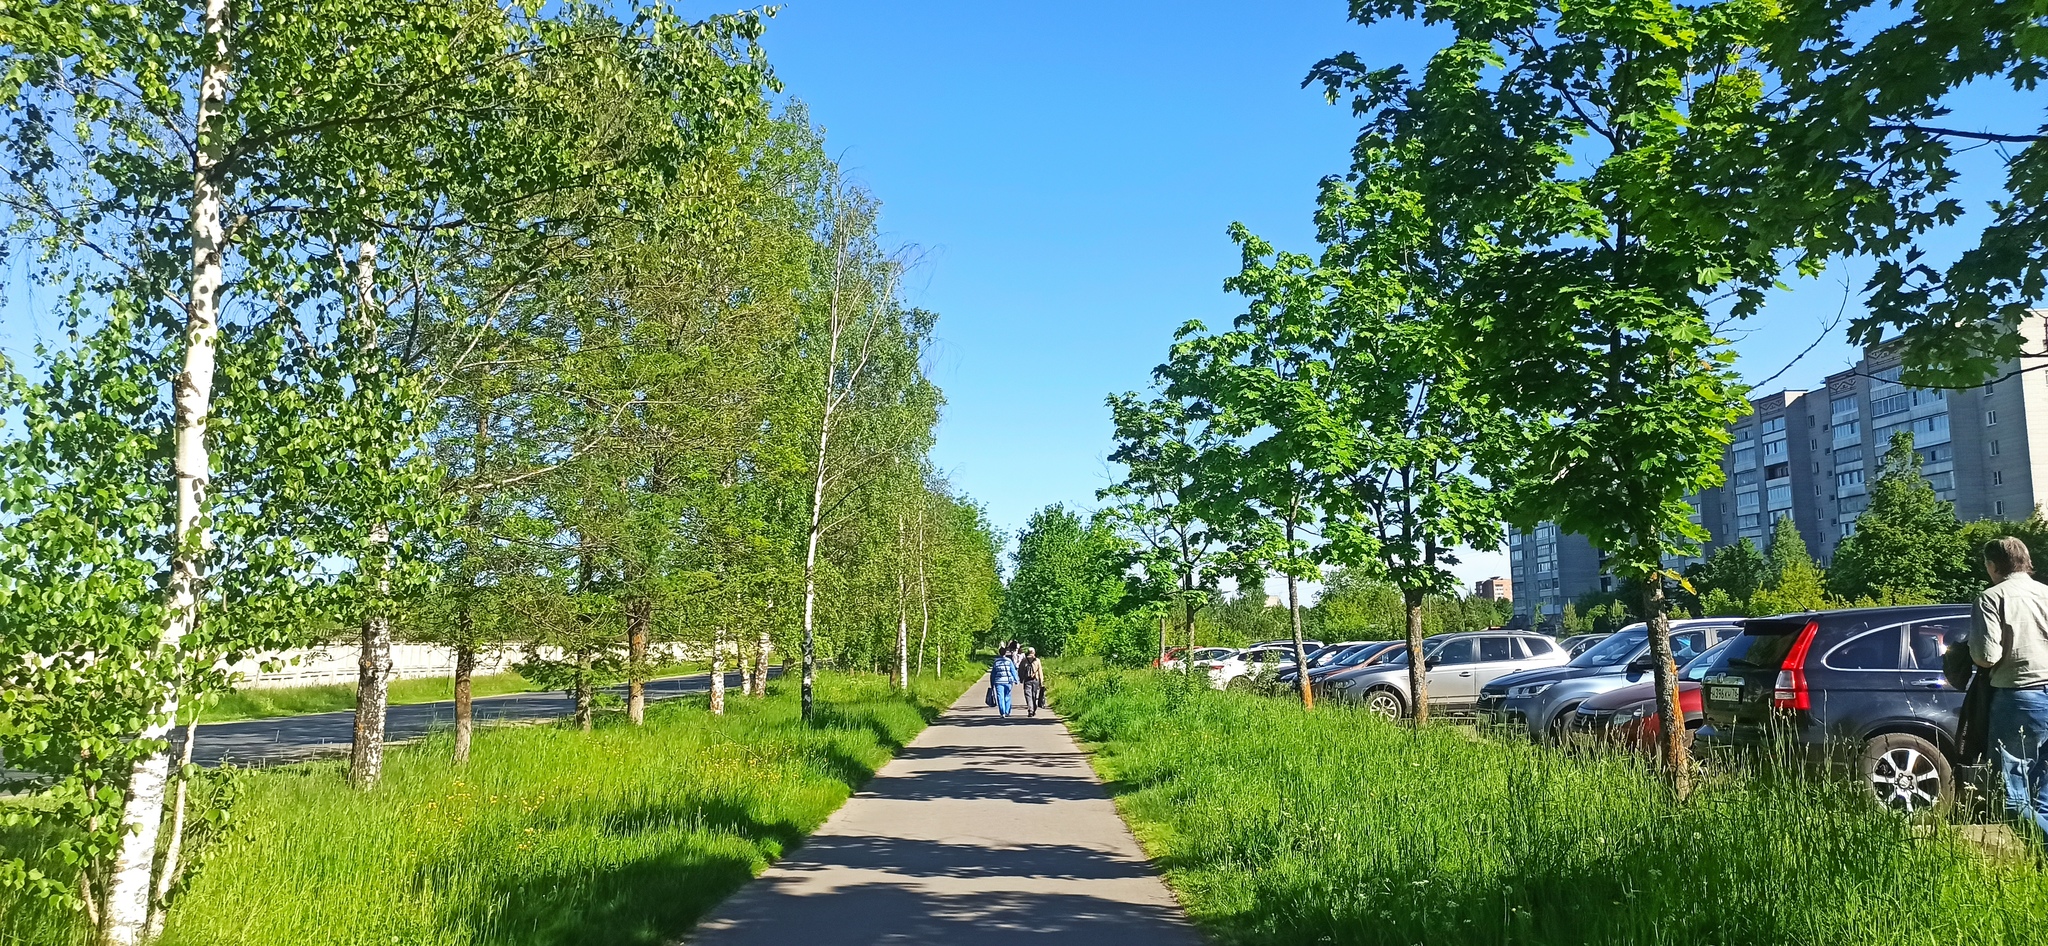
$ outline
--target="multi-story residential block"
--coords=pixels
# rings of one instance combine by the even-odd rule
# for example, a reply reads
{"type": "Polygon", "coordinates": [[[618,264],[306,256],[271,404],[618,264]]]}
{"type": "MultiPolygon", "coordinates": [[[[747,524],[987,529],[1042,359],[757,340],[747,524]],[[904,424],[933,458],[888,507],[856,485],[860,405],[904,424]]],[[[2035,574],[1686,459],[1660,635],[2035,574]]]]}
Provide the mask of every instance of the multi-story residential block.
{"type": "MultiPolygon", "coordinates": [[[[1725,461],[1727,484],[1701,496],[1702,520],[1713,534],[1712,548],[1745,538],[1764,545],[1779,515],[1790,515],[1812,552],[1824,561],[1855,528],[1894,433],[1911,430],[1924,477],[1964,520],[2025,517],[2048,498],[2048,379],[2037,373],[2014,374],[2017,364],[2000,367],[2005,378],[1966,392],[1909,388],[1900,383],[1899,352],[1891,345],[1871,347],[1855,366],[1827,377],[1824,390],[1780,392],[1753,400],[1754,414],[1736,425],[1725,461]]],[[[2048,328],[2048,310],[2038,310],[2022,327],[2029,349],[2038,349],[2048,328]]]]}
{"type": "Polygon", "coordinates": [[[1515,618],[1518,626],[1538,628],[1557,623],[1565,604],[1588,592],[1602,590],[1604,578],[1602,572],[1602,555],[1582,536],[1562,533],[1554,523],[1544,522],[1527,532],[1511,528],[1507,531],[1515,618]]]}
{"type": "Polygon", "coordinates": [[[1496,576],[1475,582],[1472,596],[1490,600],[1513,600],[1512,579],[1505,576],[1496,576]]]}

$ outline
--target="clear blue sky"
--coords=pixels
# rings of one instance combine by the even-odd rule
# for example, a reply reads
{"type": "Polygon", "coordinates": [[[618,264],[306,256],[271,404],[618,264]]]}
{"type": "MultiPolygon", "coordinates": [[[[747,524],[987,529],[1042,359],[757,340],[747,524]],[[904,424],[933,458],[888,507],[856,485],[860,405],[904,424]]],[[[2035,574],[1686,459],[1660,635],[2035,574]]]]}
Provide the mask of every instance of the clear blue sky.
{"type": "MultiPolygon", "coordinates": [[[[884,201],[884,224],[893,237],[927,251],[912,292],[915,301],[939,312],[942,343],[934,371],[949,401],[936,452],[944,471],[1010,531],[1051,501],[1092,508],[1094,492],[1109,481],[1106,393],[1144,387],[1177,325],[1191,318],[1224,325],[1239,309],[1220,284],[1238,268],[1225,228],[1238,220],[1282,246],[1313,250],[1309,215],[1319,178],[1345,169],[1356,121],[1300,82],[1315,61],[1340,51],[1357,51],[1371,63],[1420,62],[1440,45],[1440,35],[1409,24],[1363,28],[1346,21],[1344,0],[1127,2],[1118,4],[1053,0],[1031,4],[792,0],[769,25],[765,46],[791,94],[805,101],[845,164],[884,201]]],[[[1845,273],[1859,286],[1869,270],[1861,265],[1800,286],[1736,334],[1744,375],[1761,381],[1805,349],[1843,308],[1845,273]]],[[[1811,386],[1857,357],[1839,328],[1770,388],[1811,386]]],[[[1460,570],[1472,578],[1505,572],[1503,556],[1473,555],[1460,570]]]]}
{"type": "MultiPolygon", "coordinates": [[[[1063,0],[1002,4],[950,0],[791,0],[770,23],[764,43],[791,96],[805,101],[847,169],[885,202],[884,225],[893,240],[920,248],[923,261],[908,285],[913,301],[940,313],[941,344],[932,367],[949,400],[936,454],[944,471],[1009,531],[1051,501],[1086,507],[1109,480],[1106,393],[1144,387],[1176,326],[1191,318],[1224,325],[1238,310],[1220,285],[1238,266],[1224,228],[1238,220],[1282,246],[1312,250],[1309,216],[1318,178],[1344,170],[1355,125],[1346,107],[1329,105],[1299,83],[1315,60],[1350,49],[1372,63],[1419,62],[1439,45],[1440,36],[1407,24],[1361,28],[1344,20],[1344,0],[1130,0],[1117,4],[1063,0]]],[[[1843,271],[1781,297],[1737,338],[1745,375],[1760,381],[1805,348],[1844,305],[1843,271]]],[[[1770,388],[1811,385],[1856,357],[1839,329],[1770,388]]],[[[29,335],[52,324],[18,296],[0,315],[0,349],[25,357],[29,335]]],[[[1505,571],[1500,556],[1474,556],[1460,570],[1474,578],[1505,571]]],[[[1997,116],[1976,108],[1954,122],[1978,128],[1997,116]]],[[[16,292],[23,287],[18,259],[4,278],[16,292]]],[[[1846,271],[1859,286],[1868,268],[1846,271]]]]}

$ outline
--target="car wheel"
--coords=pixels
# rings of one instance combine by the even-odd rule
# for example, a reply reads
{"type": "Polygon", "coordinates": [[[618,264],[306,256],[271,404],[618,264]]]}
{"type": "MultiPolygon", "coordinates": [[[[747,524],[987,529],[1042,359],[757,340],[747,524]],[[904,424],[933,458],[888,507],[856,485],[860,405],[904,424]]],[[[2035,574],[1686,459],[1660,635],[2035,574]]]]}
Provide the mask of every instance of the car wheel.
{"type": "Polygon", "coordinates": [[[1559,708],[1546,727],[1546,733],[1550,743],[1562,745],[1569,741],[1575,724],[1579,702],[1571,702],[1559,708]]]}
{"type": "Polygon", "coordinates": [[[1935,817],[1945,814],[1953,803],[1954,777],[1948,760],[1936,746],[1921,737],[1905,734],[1886,734],[1874,738],[1867,743],[1860,760],[1860,772],[1873,797],[1886,808],[1911,816],[1935,817]]]}
{"type": "Polygon", "coordinates": [[[1365,699],[1365,707],[1375,714],[1390,720],[1398,719],[1406,715],[1405,701],[1395,689],[1380,687],[1369,692],[1365,699]]]}

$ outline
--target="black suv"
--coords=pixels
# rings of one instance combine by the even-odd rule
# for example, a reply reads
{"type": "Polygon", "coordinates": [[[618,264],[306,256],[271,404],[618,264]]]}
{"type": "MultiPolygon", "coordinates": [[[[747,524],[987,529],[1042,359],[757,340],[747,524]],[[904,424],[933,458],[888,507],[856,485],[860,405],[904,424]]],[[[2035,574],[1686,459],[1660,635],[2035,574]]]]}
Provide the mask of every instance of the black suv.
{"type": "Polygon", "coordinates": [[[1844,610],[1746,620],[1741,634],[1703,676],[1705,726],[1697,739],[1704,747],[1781,747],[1808,761],[1854,761],[1863,783],[1887,806],[1908,813],[1945,811],[1955,797],[1955,767],[1976,761],[1961,758],[1956,732],[1963,694],[1946,685],[1942,672],[1944,650],[1968,636],[1972,613],[1965,604],[1844,610]]]}

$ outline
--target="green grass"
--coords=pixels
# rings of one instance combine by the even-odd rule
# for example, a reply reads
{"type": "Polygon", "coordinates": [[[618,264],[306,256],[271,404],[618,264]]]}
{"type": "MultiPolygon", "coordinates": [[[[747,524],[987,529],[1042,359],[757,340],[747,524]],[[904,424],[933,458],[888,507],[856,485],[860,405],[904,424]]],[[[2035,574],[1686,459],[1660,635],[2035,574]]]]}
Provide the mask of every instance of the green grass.
{"type": "MultiPolygon", "coordinates": [[[[222,696],[202,714],[202,722],[213,723],[354,710],[356,691],[354,683],[289,687],[240,689],[222,696]]],[[[453,678],[438,677],[396,680],[390,686],[390,705],[405,705],[453,700],[453,678]]],[[[543,688],[515,672],[472,677],[472,697],[480,697],[539,691],[543,688]]],[[[658,677],[704,672],[706,668],[702,663],[669,665],[657,669],[651,676],[658,677]]]]}
{"type": "MultiPolygon", "coordinates": [[[[467,767],[450,765],[445,734],[393,751],[382,786],[366,795],[344,787],[339,763],[314,763],[245,774],[229,831],[207,847],[204,863],[174,905],[162,946],[305,946],[621,944],[674,942],[700,915],[804,837],[960,692],[965,680],[920,681],[915,701],[892,694],[883,677],[822,676],[817,725],[800,723],[794,683],[774,683],[766,701],[734,697],[724,718],[709,716],[702,696],[667,700],[649,707],[646,727],[635,729],[609,713],[591,735],[560,726],[491,728],[480,734],[467,767]]],[[[0,943],[83,943],[68,916],[0,897],[0,943]]]]}
{"type": "Polygon", "coordinates": [[[1097,760],[1123,811],[1197,922],[1222,942],[1269,944],[1835,944],[2048,944],[2048,877],[2029,864],[1987,859],[1949,827],[1918,829],[1840,788],[1804,780],[1724,776],[1677,804],[1643,762],[1624,756],[1575,756],[1441,726],[1415,732],[1342,707],[1306,713],[1296,704],[1237,693],[1175,694],[1158,674],[1094,674],[1052,691],[1056,704],[1098,751],[1097,760]]]}

